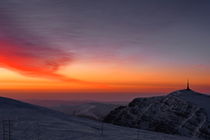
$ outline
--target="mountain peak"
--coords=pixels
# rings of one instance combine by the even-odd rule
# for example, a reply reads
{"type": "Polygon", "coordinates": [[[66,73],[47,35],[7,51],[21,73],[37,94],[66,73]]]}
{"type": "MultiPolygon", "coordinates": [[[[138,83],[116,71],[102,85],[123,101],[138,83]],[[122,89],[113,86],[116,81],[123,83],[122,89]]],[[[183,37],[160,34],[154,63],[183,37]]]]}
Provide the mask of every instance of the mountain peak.
{"type": "Polygon", "coordinates": [[[182,95],[185,94],[183,95],[188,94],[202,94],[200,93],[190,89],[181,89],[183,90],[178,90],[171,93],[168,95],[182,95]]]}
{"type": "Polygon", "coordinates": [[[195,137],[208,140],[210,139],[210,129],[209,131],[210,125],[209,121],[210,111],[209,107],[210,105],[210,96],[196,92],[188,88],[181,90],[175,91],[165,96],[146,98],[138,98],[133,100],[128,106],[116,108],[116,109],[110,112],[104,120],[106,122],[119,125],[137,128],[147,130],[165,133],[170,134],[174,134],[191,137],[195,137]]]}

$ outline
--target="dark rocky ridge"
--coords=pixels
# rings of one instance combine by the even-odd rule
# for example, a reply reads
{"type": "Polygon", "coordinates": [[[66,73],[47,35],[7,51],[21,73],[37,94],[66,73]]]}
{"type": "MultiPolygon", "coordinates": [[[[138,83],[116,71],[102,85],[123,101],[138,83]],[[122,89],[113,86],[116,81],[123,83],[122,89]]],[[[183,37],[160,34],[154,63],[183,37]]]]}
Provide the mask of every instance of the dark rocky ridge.
{"type": "Polygon", "coordinates": [[[137,98],[132,101],[128,106],[122,106],[110,112],[108,116],[104,120],[105,122],[123,126],[131,127],[153,131],[179,135],[191,137],[198,137],[204,139],[210,139],[210,123],[208,117],[210,104],[210,100],[209,96],[202,94],[198,93],[188,89],[189,90],[180,90],[172,93],[166,96],[155,97],[149,98],[137,98]],[[205,105],[202,101],[203,99],[206,103],[205,105]],[[196,100],[199,99],[200,101],[196,100]]]}

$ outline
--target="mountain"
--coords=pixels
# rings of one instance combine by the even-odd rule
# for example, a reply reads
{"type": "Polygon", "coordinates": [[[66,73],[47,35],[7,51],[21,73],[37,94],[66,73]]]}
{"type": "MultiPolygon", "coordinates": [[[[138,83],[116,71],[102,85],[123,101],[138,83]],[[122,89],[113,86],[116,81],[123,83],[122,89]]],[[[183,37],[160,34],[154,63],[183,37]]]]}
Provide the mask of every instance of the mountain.
{"type": "Polygon", "coordinates": [[[110,111],[120,106],[120,105],[113,104],[107,103],[91,102],[89,103],[85,103],[77,105],[63,105],[52,107],[51,108],[55,110],[63,112],[67,114],[75,116],[88,118],[96,120],[100,120],[102,121],[105,117],[105,116],[109,114],[110,111]]]}
{"type": "Polygon", "coordinates": [[[24,100],[29,103],[38,105],[42,106],[67,114],[79,117],[88,118],[90,119],[102,121],[106,115],[107,116],[109,113],[109,112],[115,108],[119,107],[121,105],[125,105],[129,103],[126,101],[119,101],[105,102],[87,101],[74,101],[68,100],[70,101],[64,100],[24,100]]]}
{"type": "Polygon", "coordinates": [[[151,140],[155,139],[174,140],[190,140],[189,138],[169,135],[141,130],[131,128],[121,127],[109,124],[105,124],[102,122],[86,119],[74,117],[69,115],[42,107],[11,99],[2,97],[0,97],[0,120],[1,124],[0,133],[0,139],[7,139],[9,135],[11,135],[10,139],[15,140],[32,140],[36,139],[43,140],[96,140],[100,139],[107,140],[134,140],[138,139],[151,140]]]}
{"type": "Polygon", "coordinates": [[[88,102],[86,101],[80,101],[64,100],[49,100],[33,99],[25,99],[24,101],[28,103],[37,105],[42,106],[49,108],[57,106],[70,106],[83,104],[88,102]]]}
{"type": "Polygon", "coordinates": [[[204,109],[205,109],[205,111],[208,115],[210,118],[210,96],[208,95],[197,92],[194,91],[189,89],[190,90],[182,90],[176,91],[171,93],[171,95],[173,95],[179,98],[192,103],[204,109]]]}
{"type": "Polygon", "coordinates": [[[184,89],[186,90],[181,90],[173,92],[165,96],[154,97],[148,98],[137,98],[132,101],[128,106],[122,106],[112,111],[105,117],[104,121],[108,123],[116,124],[117,125],[130,127],[159,132],[170,134],[179,135],[190,137],[205,139],[210,139],[210,124],[209,120],[210,114],[210,96],[196,92],[190,89],[184,89]]]}

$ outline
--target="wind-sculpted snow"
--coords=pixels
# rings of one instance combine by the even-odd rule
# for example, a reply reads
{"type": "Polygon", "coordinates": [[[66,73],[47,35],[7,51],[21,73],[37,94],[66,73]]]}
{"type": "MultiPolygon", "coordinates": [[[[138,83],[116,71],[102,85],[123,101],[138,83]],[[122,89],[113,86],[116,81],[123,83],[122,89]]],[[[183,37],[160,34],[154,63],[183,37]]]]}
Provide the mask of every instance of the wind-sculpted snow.
{"type": "MultiPolygon", "coordinates": [[[[193,102],[189,102],[195,100],[188,98],[192,96],[200,97],[201,96],[210,102],[209,98],[204,96],[205,95],[195,93],[190,90],[182,90],[180,91],[174,92],[166,96],[149,98],[138,98],[133,100],[129,105],[124,107],[120,107],[110,112],[110,114],[105,118],[105,122],[111,123],[124,126],[143,129],[153,131],[166,133],[170,134],[174,134],[191,137],[195,137],[205,139],[210,139],[210,125],[207,112],[208,111],[204,110],[210,106],[198,106],[200,105],[193,102]],[[182,94],[186,98],[182,98],[182,94]],[[187,96],[190,96],[187,98],[190,100],[186,100],[187,96]]],[[[201,102],[203,101],[198,101],[201,102]]]]}
{"type": "MultiPolygon", "coordinates": [[[[78,118],[71,116],[45,108],[6,98],[0,98],[0,110],[1,126],[2,124],[2,120],[11,120],[11,139],[14,140],[164,140],[191,140],[185,137],[168,135],[159,133],[123,127],[102,123],[104,122],[95,121],[86,119],[78,118]]],[[[4,139],[2,137],[3,133],[2,129],[0,129],[0,139],[4,139]]]]}

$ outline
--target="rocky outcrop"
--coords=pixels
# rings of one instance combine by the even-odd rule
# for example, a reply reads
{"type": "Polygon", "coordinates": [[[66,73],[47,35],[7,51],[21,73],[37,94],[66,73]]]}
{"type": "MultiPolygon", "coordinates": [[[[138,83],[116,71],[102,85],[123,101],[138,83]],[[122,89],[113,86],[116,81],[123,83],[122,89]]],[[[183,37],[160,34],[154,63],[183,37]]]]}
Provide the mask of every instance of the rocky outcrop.
{"type": "Polygon", "coordinates": [[[183,99],[173,94],[169,94],[168,96],[157,97],[147,98],[138,98],[133,100],[128,106],[120,107],[110,112],[108,116],[104,120],[105,122],[123,126],[132,127],[142,129],[171,134],[175,134],[184,136],[193,137],[198,137],[204,139],[210,139],[210,125],[206,111],[202,108],[197,105],[183,99]]]}

